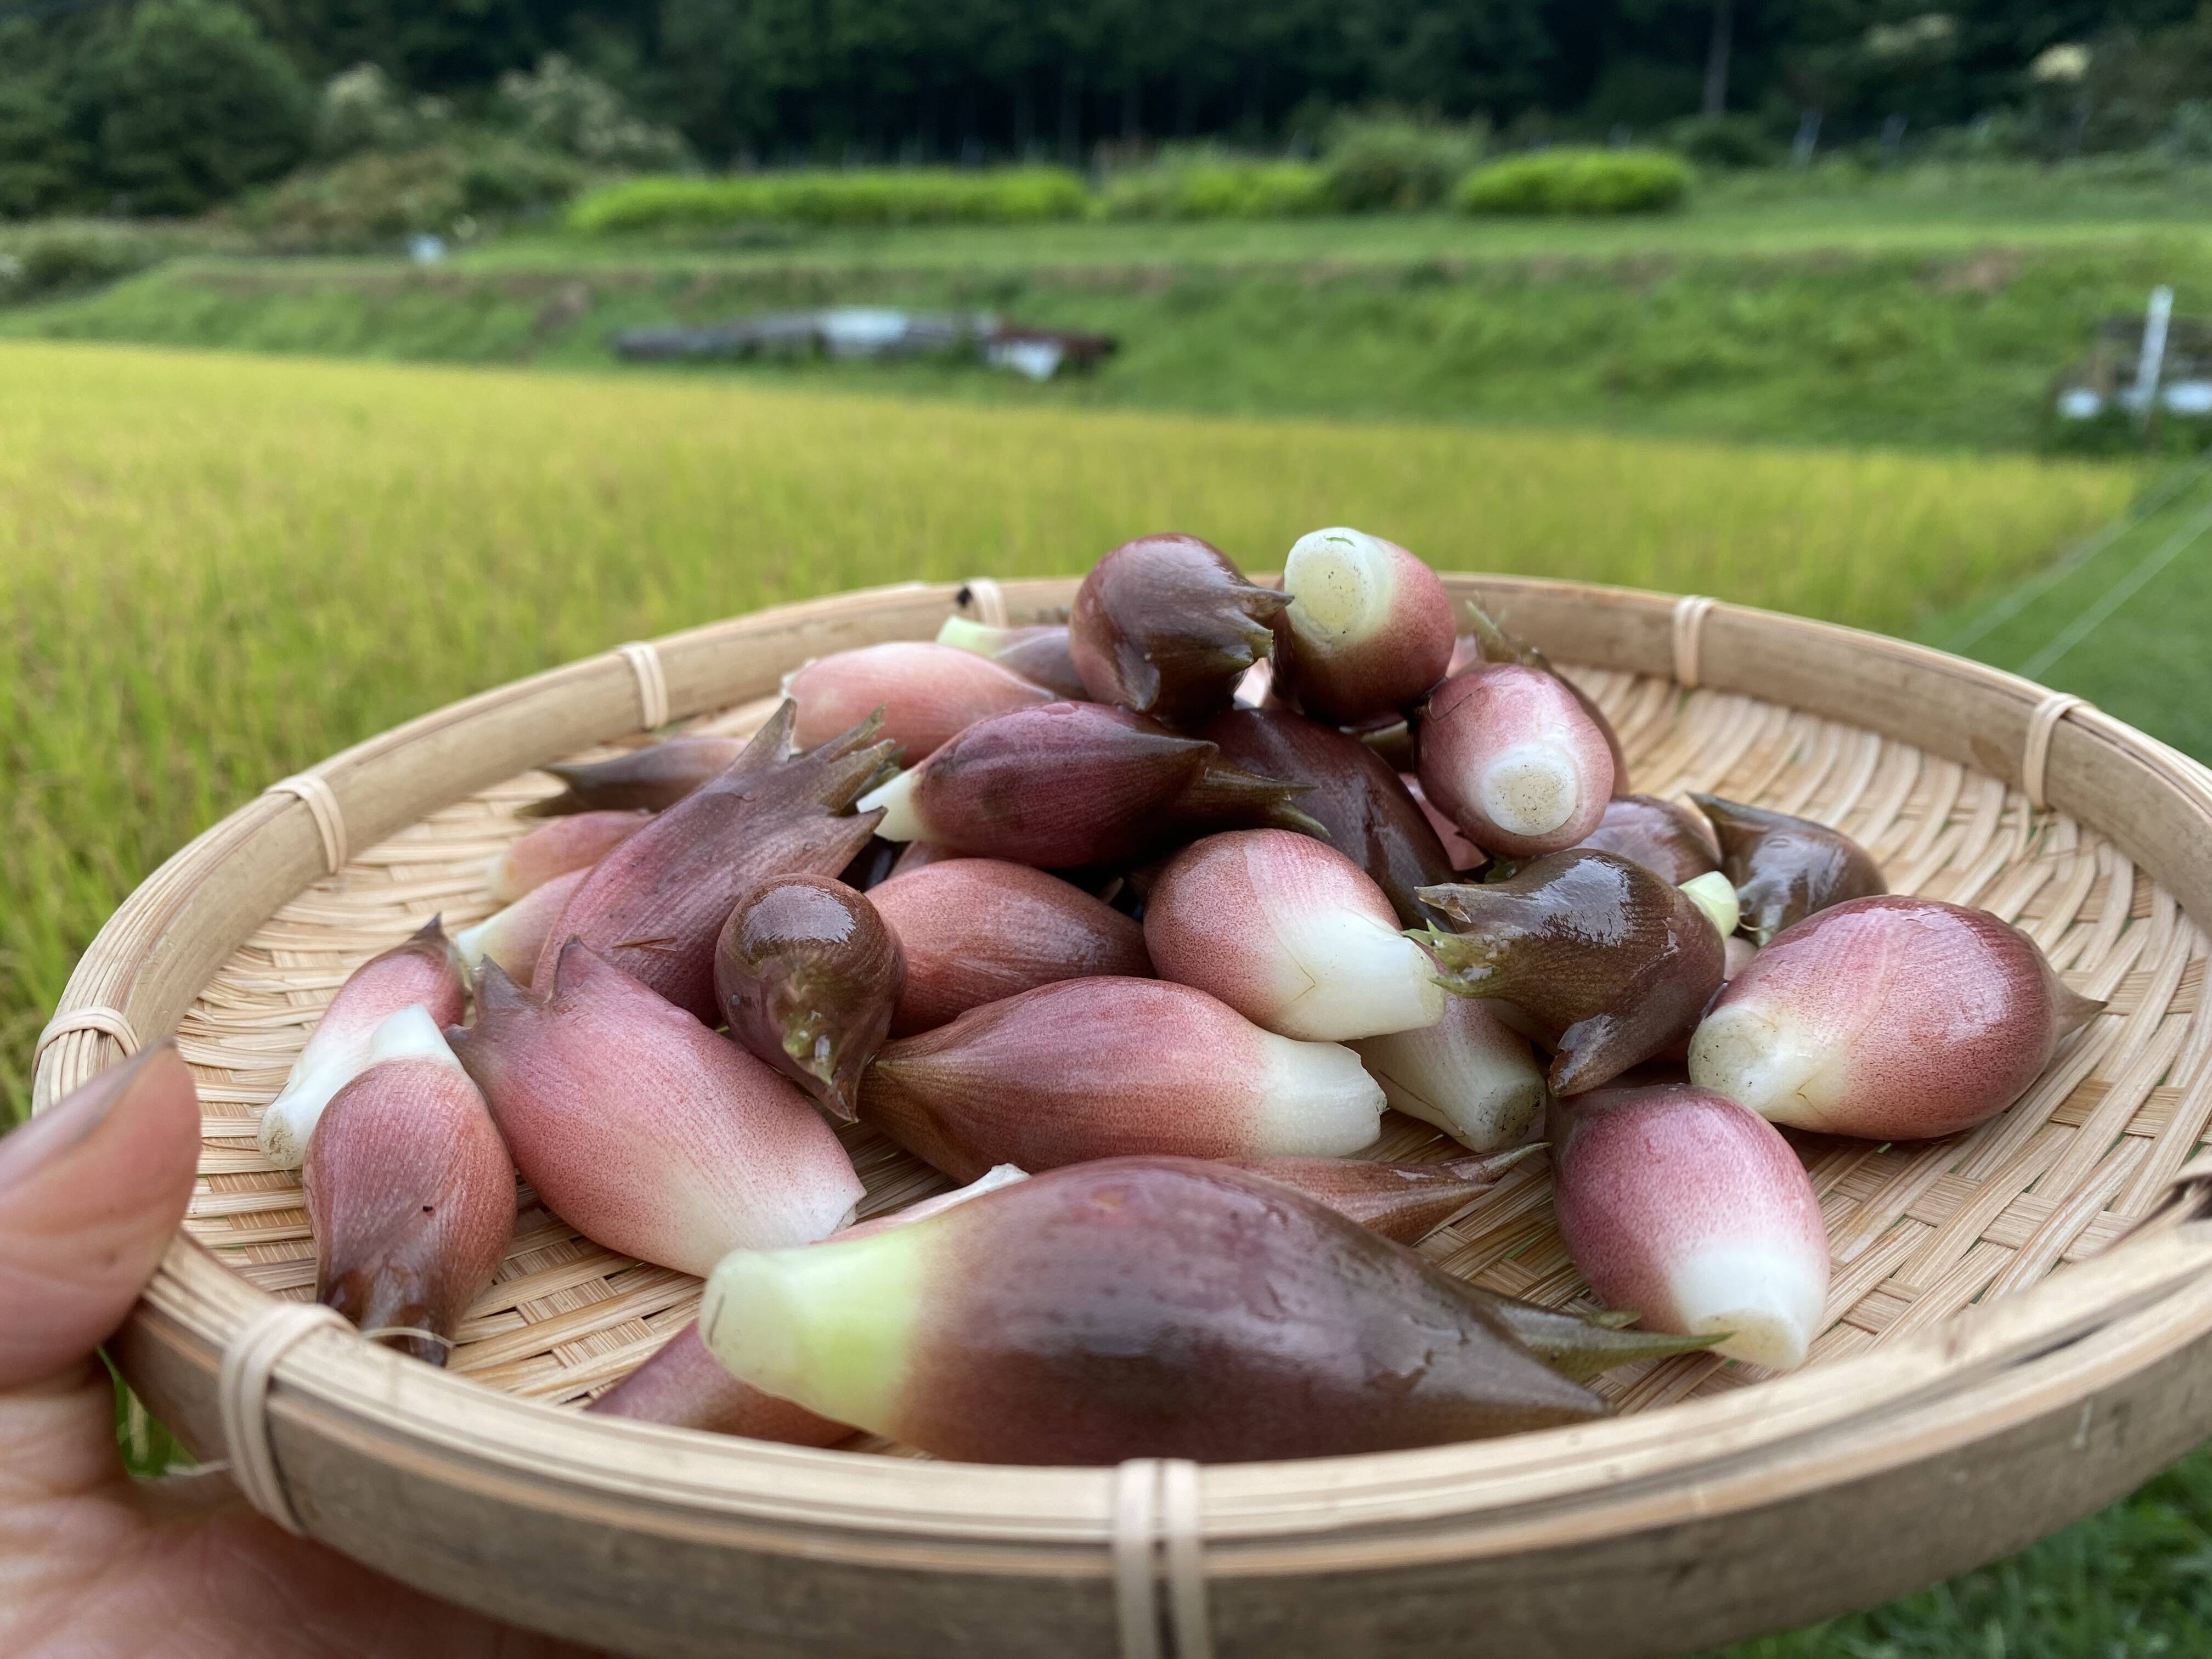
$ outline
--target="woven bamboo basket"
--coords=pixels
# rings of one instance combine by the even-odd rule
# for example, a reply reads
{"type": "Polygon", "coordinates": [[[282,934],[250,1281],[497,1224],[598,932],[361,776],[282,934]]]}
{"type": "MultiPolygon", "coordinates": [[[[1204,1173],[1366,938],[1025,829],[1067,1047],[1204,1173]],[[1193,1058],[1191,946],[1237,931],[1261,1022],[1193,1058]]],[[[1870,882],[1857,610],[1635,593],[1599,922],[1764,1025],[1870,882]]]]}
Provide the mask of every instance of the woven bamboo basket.
{"type": "MultiPolygon", "coordinates": [[[[1796,1138],[1826,1216],[1836,1262],[1827,1326],[1807,1368],[1784,1377],[1692,1355],[1607,1378],[1619,1416],[1599,1425],[1399,1454],[1231,1466],[1037,1469],[937,1463],[884,1443],[807,1450],[590,1417],[574,1408],[622,1376],[692,1315],[696,1281],[599,1249],[530,1198],[499,1280],[472,1310],[447,1370],[422,1366],[339,1328],[307,1332],[276,1362],[253,1424],[218,1408],[224,1353],[275,1299],[312,1297],[313,1252],[296,1180],[256,1153],[254,1124],[328,998],[352,967],[440,912],[458,924],[485,912],[484,860],[520,830],[513,810],[552,787],[529,769],[682,721],[740,732],[765,717],[781,675],[811,656],[885,639],[926,637],[960,604],[1025,615],[1071,599],[1072,580],[893,587],[782,608],[624,648],[466,701],[349,750],[234,813],[171,860],[121,907],[73,975],[34,1079],[41,1104],[81,1083],[142,1037],[174,1031],[203,1097],[205,1145],[189,1218],[113,1351],[149,1407],[204,1457],[244,1456],[250,1431],[301,1529],[367,1565],[494,1615],[639,1655],[1334,1656],[1374,1651],[1634,1656],[1677,1652],[1864,1605],[2007,1553],[2129,1490],[2212,1429],[2212,1166],[2191,1161],[2212,1111],[2212,1030],[2203,990],[2212,903],[2212,774],[2096,710],[2000,672],[1887,639],[1745,609],[1556,581],[1450,578],[1571,669],[1615,721],[1641,790],[1708,789],[1844,826],[1881,860],[1893,888],[1984,907],[2029,930],[2075,988],[2110,1003],[2006,1115],[1953,1139],[1904,1146],[1796,1138]]],[[[1585,1294],[1553,1227],[1540,1158],[1422,1247],[1444,1269],[1551,1304],[1585,1294]]],[[[862,1131],[850,1143],[874,1213],[941,1188],[933,1173],[862,1131]]],[[[1433,1132],[1392,1115],[1378,1154],[1442,1152],[1433,1132]]]]}

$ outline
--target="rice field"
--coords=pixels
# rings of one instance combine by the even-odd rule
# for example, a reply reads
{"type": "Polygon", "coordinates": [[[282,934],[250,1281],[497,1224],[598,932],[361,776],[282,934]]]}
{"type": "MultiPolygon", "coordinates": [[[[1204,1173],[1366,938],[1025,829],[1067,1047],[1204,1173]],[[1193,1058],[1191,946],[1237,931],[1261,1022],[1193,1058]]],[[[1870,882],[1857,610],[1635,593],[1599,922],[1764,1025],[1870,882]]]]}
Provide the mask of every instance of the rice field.
{"type": "Polygon", "coordinates": [[[892,580],[1078,570],[1119,539],[1164,527],[1203,533],[1252,568],[1267,568],[1304,529],[1346,521],[1393,535],[1444,567],[1559,574],[1712,594],[1899,631],[2030,568],[2124,506],[2138,475],[2101,465],[1722,446],[1603,436],[969,407],[686,380],[416,368],[20,343],[0,347],[0,1092],[21,1108],[32,1042],[82,946],[118,901],[172,849],[271,780],[428,708],[611,643],[792,599],[892,580]]]}

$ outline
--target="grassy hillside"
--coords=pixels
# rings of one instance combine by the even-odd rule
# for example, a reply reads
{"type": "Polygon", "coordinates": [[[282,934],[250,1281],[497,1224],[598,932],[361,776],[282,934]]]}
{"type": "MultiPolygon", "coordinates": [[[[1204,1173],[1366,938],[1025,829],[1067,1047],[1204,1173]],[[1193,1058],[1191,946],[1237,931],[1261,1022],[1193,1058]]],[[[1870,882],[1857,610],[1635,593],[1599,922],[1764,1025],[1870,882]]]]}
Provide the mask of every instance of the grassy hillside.
{"type": "Polygon", "coordinates": [[[641,324],[712,320],[781,307],[859,302],[977,310],[1117,334],[1123,349],[1093,374],[1035,386],[964,361],[697,368],[646,372],[781,381],[1020,406],[1133,407],[1234,415],[1310,415],[1613,429],[1772,441],[1869,443],[1970,450],[2033,449],[2050,439],[2050,390],[2103,316],[2136,312],[2154,284],[2174,283],[2182,311],[2212,309],[2212,243],[2179,235],[2081,246],[1750,257],[1672,253],[1587,258],[1310,262],[1303,265],[1132,263],[1152,244],[1147,227],[1111,228],[1125,263],[1023,270],[741,262],[675,256],[575,266],[475,264],[421,271],[393,262],[184,262],[88,297],[0,313],[0,333],[421,360],[607,368],[613,331],[641,324]]]}

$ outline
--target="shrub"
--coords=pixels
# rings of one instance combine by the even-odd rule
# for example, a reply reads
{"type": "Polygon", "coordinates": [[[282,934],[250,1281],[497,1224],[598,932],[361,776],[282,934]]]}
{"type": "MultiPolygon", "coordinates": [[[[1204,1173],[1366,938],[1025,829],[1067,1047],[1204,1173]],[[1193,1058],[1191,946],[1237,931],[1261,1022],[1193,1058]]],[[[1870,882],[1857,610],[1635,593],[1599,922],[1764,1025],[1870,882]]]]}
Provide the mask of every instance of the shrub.
{"type": "Polygon", "coordinates": [[[168,251],[159,237],[126,226],[60,222],[40,225],[0,240],[0,303],[15,303],[112,282],[157,263],[168,251]]]}
{"type": "Polygon", "coordinates": [[[1103,198],[1104,211],[1116,217],[1168,219],[1262,218],[1305,216],[1328,211],[1333,200],[1327,175],[1320,167],[1297,162],[1242,161],[1212,155],[1175,160],[1115,177],[1103,198]]]}
{"type": "Polygon", "coordinates": [[[1663,210],[1680,204],[1693,177],[1688,165],[1673,154],[1651,150],[1559,149],[1506,159],[1477,169],[1462,180],[1454,199],[1462,211],[1476,214],[1604,214],[1663,210]]]}
{"type": "Polygon", "coordinates": [[[711,228],[776,220],[823,225],[872,225],[940,222],[1021,222],[1080,216],[1089,198],[1079,176],[1058,168],[1027,167],[985,172],[927,169],[784,172],[708,178],[647,177],[607,185],[581,197],[570,212],[569,223],[581,232],[603,234],[665,229],[711,228]]]}
{"type": "Polygon", "coordinates": [[[250,15],[226,0],[150,0],[132,13],[107,70],[101,142],[106,170],[125,191],[133,211],[191,214],[288,170],[306,155],[312,134],[313,105],[308,88],[287,57],[266,38],[250,15]]]}
{"type": "Polygon", "coordinates": [[[1739,113],[1691,117],[1674,124],[1666,130],[1667,144],[1698,165],[1720,168],[1753,168],[1778,165],[1784,155],[1754,117],[1739,113]]]}
{"type": "Polygon", "coordinates": [[[499,105],[526,141],[605,167],[637,169],[667,169],[686,166],[691,160],[688,144],[673,129],[653,125],[633,114],[613,88],[581,70],[558,53],[545,56],[533,72],[511,71],[500,79],[499,105]]]}
{"type": "Polygon", "coordinates": [[[556,204],[574,193],[585,180],[580,163],[506,138],[459,138],[395,155],[368,150],[331,166],[304,170],[240,206],[237,219],[266,246],[285,252],[348,251],[386,246],[420,232],[465,240],[485,220],[516,216],[556,204]]]}
{"type": "Polygon", "coordinates": [[[1443,203],[1458,180],[1481,159],[1486,133],[1482,126],[1456,125],[1395,113],[1342,118],[1331,131],[1324,150],[1323,167],[1330,196],[1338,207],[1351,212],[1421,210],[1443,203]]]}
{"type": "Polygon", "coordinates": [[[317,109],[315,149],[319,155],[334,159],[368,150],[400,151],[419,147],[447,118],[441,100],[410,98],[374,63],[362,63],[331,77],[323,87],[317,109]]]}

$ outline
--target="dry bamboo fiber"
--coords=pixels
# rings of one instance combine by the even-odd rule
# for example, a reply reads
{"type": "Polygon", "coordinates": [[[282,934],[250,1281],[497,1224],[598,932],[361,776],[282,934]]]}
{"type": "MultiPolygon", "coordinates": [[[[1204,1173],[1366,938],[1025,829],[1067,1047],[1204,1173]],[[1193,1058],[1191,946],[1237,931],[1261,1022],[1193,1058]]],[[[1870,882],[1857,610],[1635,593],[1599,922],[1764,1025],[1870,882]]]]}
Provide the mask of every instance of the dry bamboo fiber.
{"type": "MultiPolygon", "coordinates": [[[[2014,1547],[2129,1488],[2212,1430],[2212,1226],[2196,1149],[2212,1109],[2212,1021],[2201,1005],[2212,890],[2212,777],[2109,717],[2002,673],[1888,640],[1734,607],[1550,581],[1453,578],[1575,671],[1614,718],[1642,790],[1711,789],[1844,826],[1881,858],[1893,887],[1986,907],[2033,933],[2074,986],[2112,1002],[2008,1114],[1950,1142],[1888,1147],[1802,1137],[1838,1258],[1830,1323],[1808,1369],[1782,1379],[1692,1357],[1614,1376],[1619,1419],[1591,1427],[1387,1455],[1236,1466],[1032,1471],[776,1447],[580,1416],[564,1407],[611,1383],[689,1316],[694,1282],[602,1252],[534,1206],[444,1373],[335,1329],[294,1331],[268,1392],[269,1454],[306,1532],[414,1583],[498,1613],[636,1653],[1290,1656],[1465,1651],[1625,1656],[1680,1651],[1870,1601],[2014,1547]]],[[[484,911],[483,861],[520,830],[512,809],[549,787],[526,769],[676,719],[743,730],[787,669],[829,650],[934,632],[959,590],[913,585],[782,608],[589,659],[440,712],[341,755],[223,821],[161,868],[115,915],[73,976],[35,1080],[43,1103],[113,1060],[120,1041],[175,1031],[202,1086],[207,1139],[192,1214],[118,1349],[148,1403],[205,1455],[223,1454],[216,1387],[224,1348],[276,1297],[304,1298],[313,1272],[295,1181],[254,1152],[252,1127],[326,999],[352,966],[441,909],[456,924],[484,911]]],[[[1543,1302],[1571,1303],[1582,1290],[1550,1224],[1546,1172],[1528,1166],[1425,1247],[1447,1269],[1543,1302]]],[[[878,1141],[854,1146],[877,1210],[939,1184],[878,1141]]],[[[1072,597],[1060,580],[985,588],[1017,618],[1072,597]]],[[[1414,1155],[1434,1137],[1395,1119],[1382,1150],[1414,1155]]]]}

